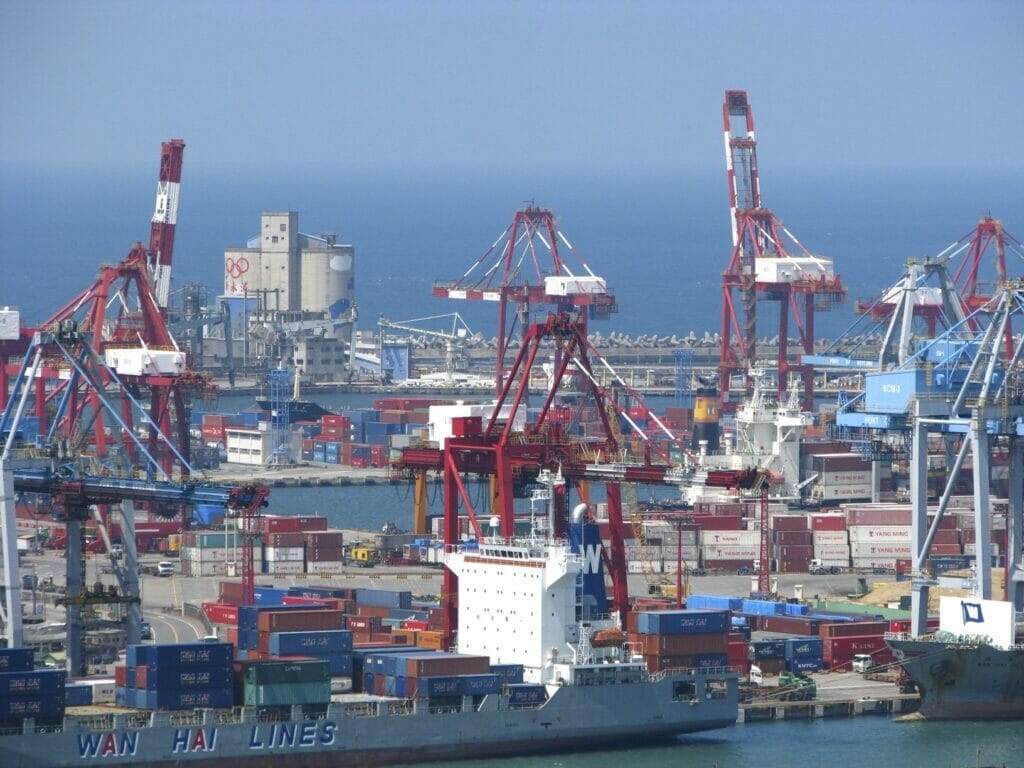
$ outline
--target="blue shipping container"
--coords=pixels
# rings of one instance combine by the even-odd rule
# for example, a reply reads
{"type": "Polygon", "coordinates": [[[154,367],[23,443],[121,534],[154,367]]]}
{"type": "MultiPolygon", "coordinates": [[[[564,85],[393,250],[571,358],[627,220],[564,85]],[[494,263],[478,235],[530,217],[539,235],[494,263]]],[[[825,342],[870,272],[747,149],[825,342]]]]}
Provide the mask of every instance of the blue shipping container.
{"type": "Polygon", "coordinates": [[[136,645],[128,645],[126,648],[126,666],[130,668],[140,666],[147,665],[149,658],[149,649],[153,646],[146,644],[138,644],[136,645]]]}
{"type": "Polygon", "coordinates": [[[151,670],[162,667],[229,666],[233,659],[233,647],[230,643],[222,642],[203,642],[184,644],[163,644],[150,646],[148,665],[151,670]]]}
{"type": "Polygon", "coordinates": [[[0,672],[0,695],[7,696],[29,696],[36,697],[49,695],[62,694],[65,687],[65,682],[68,678],[68,673],[62,670],[36,670],[32,672],[0,672]]]}
{"type": "Polygon", "coordinates": [[[461,695],[462,691],[462,686],[461,682],[457,676],[435,676],[431,677],[422,677],[417,679],[417,689],[416,694],[417,698],[429,698],[437,696],[448,696],[461,695]]]}
{"type": "Polygon", "coordinates": [[[360,605],[405,609],[411,609],[411,591],[398,591],[378,589],[369,589],[361,588],[356,591],[356,602],[360,605]]]}
{"type": "Polygon", "coordinates": [[[65,696],[62,694],[40,695],[29,697],[0,697],[0,719],[29,717],[44,718],[62,717],[65,712],[65,696]]]}
{"type": "Polygon", "coordinates": [[[349,653],[352,649],[352,633],[347,630],[276,632],[270,634],[269,651],[273,655],[332,654],[349,653]]]}
{"type": "Polygon", "coordinates": [[[490,668],[491,673],[496,674],[499,678],[502,684],[508,685],[522,683],[523,681],[524,667],[520,664],[503,664],[499,665],[491,665],[490,668]]]}
{"type": "Polygon", "coordinates": [[[786,660],[786,669],[792,672],[813,672],[820,671],[823,667],[823,661],[819,658],[796,658],[786,660]]]}
{"type": "Polygon", "coordinates": [[[65,692],[66,706],[87,706],[93,704],[93,689],[91,685],[84,683],[70,683],[65,686],[65,692]]]}
{"type": "Polygon", "coordinates": [[[785,659],[786,643],[785,639],[779,638],[779,639],[756,641],[750,643],[749,648],[749,656],[751,660],[770,659],[785,659]]]}
{"type": "Polygon", "coordinates": [[[540,704],[547,700],[547,692],[544,685],[532,684],[523,684],[519,685],[512,685],[508,687],[510,705],[517,705],[540,704]]]}
{"type": "Polygon", "coordinates": [[[234,706],[234,694],[232,685],[222,688],[199,690],[171,690],[149,691],[144,692],[144,706],[149,709],[182,710],[201,708],[228,708],[234,706]]]}
{"type": "Polygon", "coordinates": [[[814,658],[821,659],[823,652],[823,642],[820,638],[810,637],[802,637],[798,638],[790,638],[785,640],[785,659],[803,659],[814,658]]]}
{"type": "Polygon", "coordinates": [[[462,686],[461,694],[466,695],[483,695],[496,694],[500,692],[502,683],[500,677],[496,674],[475,674],[459,676],[462,686]]]}
{"type": "Polygon", "coordinates": [[[728,631],[728,612],[713,610],[681,610],[677,611],[638,612],[638,632],[642,634],[670,635],[687,634],[702,634],[728,631]]]}
{"type": "Polygon", "coordinates": [[[739,611],[742,609],[743,598],[728,597],[713,595],[691,595],[686,598],[687,609],[705,609],[739,611]]]}
{"type": "Polygon", "coordinates": [[[233,684],[233,673],[231,666],[208,666],[191,668],[185,667],[159,667],[147,670],[146,681],[146,688],[151,691],[156,690],[182,690],[224,688],[233,684]]]}
{"type": "Polygon", "coordinates": [[[33,652],[31,648],[2,648],[0,651],[0,672],[10,672],[31,671],[34,665],[33,652]]]}

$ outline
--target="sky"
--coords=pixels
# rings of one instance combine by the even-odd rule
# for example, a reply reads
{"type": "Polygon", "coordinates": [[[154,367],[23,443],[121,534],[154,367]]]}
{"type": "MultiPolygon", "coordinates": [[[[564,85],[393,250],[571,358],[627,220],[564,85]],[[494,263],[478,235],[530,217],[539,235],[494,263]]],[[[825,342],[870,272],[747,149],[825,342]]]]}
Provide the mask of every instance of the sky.
{"type": "Polygon", "coordinates": [[[150,163],[157,141],[180,136],[188,143],[189,163],[289,164],[308,163],[616,166],[720,164],[723,152],[719,118],[724,89],[748,90],[759,134],[770,135],[774,165],[829,167],[881,165],[906,167],[1019,168],[1024,162],[1019,137],[1024,111],[1019,84],[1024,4],[1015,0],[826,2],[801,0],[704,2],[540,2],[476,2],[181,0],[171,3],[99,0],[0,0],[0,163],[150,163]]]}

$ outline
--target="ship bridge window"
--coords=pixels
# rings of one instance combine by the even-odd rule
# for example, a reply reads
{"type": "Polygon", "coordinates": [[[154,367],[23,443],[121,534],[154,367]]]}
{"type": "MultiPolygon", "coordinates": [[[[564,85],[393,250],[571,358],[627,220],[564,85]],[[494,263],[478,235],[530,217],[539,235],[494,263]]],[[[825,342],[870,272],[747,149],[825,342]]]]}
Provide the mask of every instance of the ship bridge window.
{"type": "Polygon", "coordinates": [[[696,686],[695,682],[689,681],[680,681],[674,683],[672,696],[673,700],[682,701],[688,701],[696,698],[696,686]]]}
{"type": "Polygon", "coordinates": [[[707,680],[705,696],[708,699],[723,699],[727,697],[728,693],[728,683],[724,680],[717,679],[713,680],[707,680]]]}

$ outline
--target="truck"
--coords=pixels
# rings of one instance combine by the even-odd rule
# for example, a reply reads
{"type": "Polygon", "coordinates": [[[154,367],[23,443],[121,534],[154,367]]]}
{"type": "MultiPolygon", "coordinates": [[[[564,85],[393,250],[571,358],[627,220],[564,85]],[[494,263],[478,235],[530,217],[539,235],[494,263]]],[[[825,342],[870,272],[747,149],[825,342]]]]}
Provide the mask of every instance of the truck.
{"type": "Polygon", "coordinates": [[[874,667],[874,663],[870,654],[855,654],[852,661],[852,671],[860,673],[867,673],[874,667]]]}
{"type": "Polygon", "coordinates": [[[348,559],[353,565],[366,568],[373,567],[376,561],[376,552],[373,548],[362,546],[354,546],[349,550],[348,559]]]}
{"type": "Polygon", "coordinates": [[[837,566],[828,566],[824,565],[823,561],[819,559],[813,559],[810,561],[809,572],[812,575],[834,575],[840,573],[840,568],[837,566]]]}
{"type": "Polygon", "coordinates": [[[779,677],[780,700],[787,701],[810,701],[816,698],[816,682],[808,676],[801,673],[795,673],[787,671],[782,671],[779,677]]]}

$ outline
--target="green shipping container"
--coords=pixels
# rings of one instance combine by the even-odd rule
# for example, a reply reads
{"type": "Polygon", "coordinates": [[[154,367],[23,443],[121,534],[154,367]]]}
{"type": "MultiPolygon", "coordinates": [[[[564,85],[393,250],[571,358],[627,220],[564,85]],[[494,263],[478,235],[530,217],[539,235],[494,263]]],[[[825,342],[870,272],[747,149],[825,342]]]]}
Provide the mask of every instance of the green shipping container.
{"type": "Polygon", "coordinates": [[[326,704],[330,702],[331,696],[331,685],[329,680],[317,682],[291,683],[279,683],[260,685],[252,685],[247,683],[245,689],[245,706],[286,706],[298,704],[326,704]]]}
{"type": "Polygon", "coordinates": [[[295,661],[263,662],[246,667],[246,685],[261,686],[285,683],[317,683],[326,682],[329,690],[330,672],[330,665],[328,661],[322,660],[311,660],[307,661],[295,661]]]}
{"type": "Polygon", "coordinates": [[[222,532],[214,533],[196,533],[196,547],[203,549],[233,547],[240,547],[242,543],[241,537],[234,533],[226,534],[222,532]]]}

